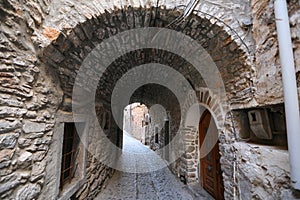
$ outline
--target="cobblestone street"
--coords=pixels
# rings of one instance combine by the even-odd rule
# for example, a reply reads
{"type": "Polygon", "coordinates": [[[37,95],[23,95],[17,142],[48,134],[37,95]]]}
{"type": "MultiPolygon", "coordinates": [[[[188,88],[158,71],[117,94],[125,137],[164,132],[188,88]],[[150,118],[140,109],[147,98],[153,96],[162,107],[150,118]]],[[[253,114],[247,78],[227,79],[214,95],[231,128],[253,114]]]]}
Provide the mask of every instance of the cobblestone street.
{"type": "MultiPolygon", "coordinates": [[[[117,171],[115,173],[104,190],[97,196],[96,200],[129,200],[136,199],[145,200],[160,199],[164,200],[168,199],[173,200],[181,199],[185,200],[194,199],[212,199],[204,190],[198,190],[196,194],[189,190],[187,186],[180,182],[170,171],[167,167],[152,172],[142,173],[133,173],[117,171]]],[[[119,163],[126,166],[127,169],[134,167],[136,171],[141,171],[142,166],[143,167],[151,168],[159,160],[153,151],[153,155],[141,160],[140,161],[139,156],[133,156],[132,153],[144,152],[148,152],[152,155],[151,150],[130,136],[126,134],[124,138],[124,151],[119,163]]],[[[164,162],[162,159],[160,162],[164,162]]]]}

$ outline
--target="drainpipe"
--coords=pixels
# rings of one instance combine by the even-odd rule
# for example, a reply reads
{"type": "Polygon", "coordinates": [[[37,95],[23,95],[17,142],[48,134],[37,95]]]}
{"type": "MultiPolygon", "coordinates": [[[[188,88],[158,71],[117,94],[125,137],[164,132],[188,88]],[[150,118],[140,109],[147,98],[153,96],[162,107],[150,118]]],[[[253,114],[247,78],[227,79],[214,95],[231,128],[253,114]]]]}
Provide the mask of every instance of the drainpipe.
{"type": "Polygon", "coordinates": [[[292,44],[290,30],[288,13],[286,0],[275,0],[274,4],[276,23],[277,32],[279,45],[280,60],[282,72],[284,95],[285,109],[287,130],[290,168],[291,182],[293,187],[299,190],[300,188],[300,125],[299,106],[296,80],[294,62],[292,44]]]}

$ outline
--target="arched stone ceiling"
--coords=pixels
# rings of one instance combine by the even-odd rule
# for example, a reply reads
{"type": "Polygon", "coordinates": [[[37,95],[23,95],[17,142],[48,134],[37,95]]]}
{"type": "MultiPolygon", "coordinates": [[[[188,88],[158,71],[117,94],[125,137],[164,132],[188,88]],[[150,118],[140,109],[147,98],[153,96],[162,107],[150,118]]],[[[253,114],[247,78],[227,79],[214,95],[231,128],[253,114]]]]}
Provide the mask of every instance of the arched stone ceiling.
{"type": "Polygon", "coordinates": [[[175,132],[177,132],[180,125],[181,117],[180,103],[178,101],[175,94],[167,88],[163,86],[156,84],[147,84],[137,89],[132,95],[131,100],[130,98],[130,103],[137,102],[141,102],[144,104],[149,108],[154,105],[157,104],[163,106],[165,110],[169,112],[169,116],[168,117],[173,120],[171,120],[172,128],[175,132]]]}
{"type": "MultiPolygon", "coordinates": [[[[144,64],[155,63],[159,63],[170,67],[174,69],[184,76],[186,80],[188,80],[192,87],[205,87],[206,85],[199,72],[189,63],[181,57],[170,52],[165,51],[156,49],[144,49],[136,51],[125,54],[110,65],[103,75],[99,82],[98,87],[98,93],[97,93],[99,97],[105,99],[106,97],[110,97],[117,81],[127,72],[131,69],[140,66],[144,64]]],[[[108,102],[110,99],[107,99],[108,102]]]]}
{"type": "MultiPolygon", "coordinates": [[[[151,8],[130,8],[120,10],[116,10],[94,17],[78,25],[72,29],[67,29],[60,34],[57,39],[44,49],[43,53],[41,58],[46,65],[54,67],[58,73],[63,91],[67,96],[71,96],[74,81],[78,70],[84,59],[93,48],[104,40],[123,31],[139,27],[166,27],[181,14],[177,11],[160,8],[155,9],[151,8]]],[[[232,102],[247,100],[251,97],[251,74],[247,55],[237,43],[235,38],[227,33],[226,30],[214,21],[196,15],[192,15],[188,19],[174,27],[168,27],[183,33],[189,36],[199,43],[210,55],[216,64],[220,72],[225,85],[228,99],[232,102]]],[[[121,75],[132,67],[151,62],[157,62],[165,64],[174,68],[184,75],[195,86],[201,87],[205,86],[201,76],[196,73],[192,66],[181,58],[168,52],[147,49],[133,52],[123,56],[110,65],[105,77],[99,81],[99,93],[109,101],[109,95],[114,84],[121,75]],[[105,96],[103,90],[108,89],[106,97],[105,96]]]]}

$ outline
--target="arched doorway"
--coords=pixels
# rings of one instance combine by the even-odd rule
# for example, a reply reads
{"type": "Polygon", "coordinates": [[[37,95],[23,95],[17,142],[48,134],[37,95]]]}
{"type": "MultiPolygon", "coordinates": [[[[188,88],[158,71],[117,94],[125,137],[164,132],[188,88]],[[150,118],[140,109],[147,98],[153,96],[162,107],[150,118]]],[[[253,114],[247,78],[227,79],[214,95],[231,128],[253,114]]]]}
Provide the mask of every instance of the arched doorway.
{"type": "MultiPolygon", "coordinates": [[[[220,162],[219,145],[218,141],[213,147],[211,151],[207,153],[204,157],[200,159],[200,170],[201,184],[204,189],[208,192],[217,200],[224,200],[224,188],[221,167],[220,162]]],[[[207,110],[205,110],[200,120],[199,127],[199,134],[200,148],[201,148],[205,138],[206,140],[205,145],[210,145],[217,141],[214,137],[218,136],[217,130],[218,131],[210,112],[207,110]]]]}

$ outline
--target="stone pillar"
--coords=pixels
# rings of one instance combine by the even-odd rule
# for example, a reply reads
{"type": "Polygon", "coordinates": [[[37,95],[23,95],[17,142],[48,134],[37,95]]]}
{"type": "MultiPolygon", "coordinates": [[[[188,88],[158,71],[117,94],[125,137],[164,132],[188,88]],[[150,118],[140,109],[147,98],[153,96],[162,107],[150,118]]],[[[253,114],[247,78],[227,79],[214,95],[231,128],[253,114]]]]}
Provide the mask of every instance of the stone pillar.
{"type": "Polygon", "coordinates": [[[183,156],[182,157],[182,163],[180,175],[184,175],[185,179],[186,182],[189,183],[196,182],[198,178],[197,170],[198,168],[198,141],[198,133],[196,128],[194,127],[186,127],[188,128],[184,128],[181,130],[184,137],[184,142],[185,152],[183,156]]]}

